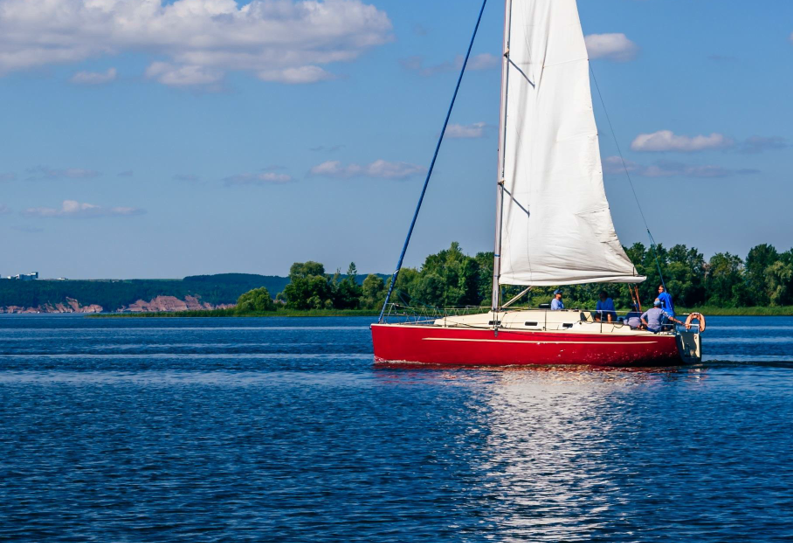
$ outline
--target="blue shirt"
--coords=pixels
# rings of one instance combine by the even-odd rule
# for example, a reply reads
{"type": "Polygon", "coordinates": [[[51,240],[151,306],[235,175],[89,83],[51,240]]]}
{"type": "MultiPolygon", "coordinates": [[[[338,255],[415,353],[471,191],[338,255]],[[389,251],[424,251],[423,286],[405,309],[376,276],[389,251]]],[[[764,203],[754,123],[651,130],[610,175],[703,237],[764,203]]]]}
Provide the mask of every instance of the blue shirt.
{"type": "Polygon", "coordinates": [[[596,306],[596,310],[599,316],[603,319],[607,319],[610,314],[613,320],[617,317],[614,304],[612,298],[607,298],[605,301],[599,300],[596,306]]]}
{"type": "Polygon", "coordinates": [[[665,312],[671,316],[675,316],[675,312],[673,302],[671,295],[667,292],[662,292],[664,293],[659,294],[657,298],[662,304],[662,308],[665,312]]]}
{"type": "Polygon", "coordinates": [[[555,298],[554,298],[551,303],[551,310],[560,310],[564,309],[564,305],[562,301],[555,298]]]}
{"type": "Polygon", "coordinates": [[[661,331],[664,322],[669,315],[662,309],[657,307],[653,307],[642,314],[641,318],[646,320],[648,324],[648,330],[656,333],[661,331]]]}

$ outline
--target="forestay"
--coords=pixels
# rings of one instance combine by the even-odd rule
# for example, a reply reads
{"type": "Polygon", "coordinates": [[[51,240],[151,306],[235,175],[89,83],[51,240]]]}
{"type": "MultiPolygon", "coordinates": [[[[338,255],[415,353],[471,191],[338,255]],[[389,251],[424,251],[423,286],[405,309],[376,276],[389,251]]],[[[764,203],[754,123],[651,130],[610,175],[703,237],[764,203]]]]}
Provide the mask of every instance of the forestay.
{"type": "Polygon", "coordinates": [[[506,97],[502,106],[502,120],[505,140],[502,158],[504,175],[503,216],[501,223],[501,284],[541,286],[599,282],[641,282],[646,278],[639,276],[625,253],[615,231],[604,189],[598,137],[591,99],[588,56],[575,0],[512,0],[511,20],[508,24],[509,46],[506,97]]]}

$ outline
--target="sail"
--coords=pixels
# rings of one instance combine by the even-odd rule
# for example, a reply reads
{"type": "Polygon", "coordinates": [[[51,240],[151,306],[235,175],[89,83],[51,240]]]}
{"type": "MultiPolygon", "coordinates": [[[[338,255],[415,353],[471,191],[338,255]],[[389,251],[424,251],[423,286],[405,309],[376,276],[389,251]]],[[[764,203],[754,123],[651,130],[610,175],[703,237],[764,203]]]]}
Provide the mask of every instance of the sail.
{"type": "Polygon", "coordinates": [[[588,56],[575,0],[513,0],[507,23],[508,61],[506,61],[502,94],[502,143],[500,172],[503,176],[499,284],[544,286],[599,282],[643,282],[626,255],[616,234],[605,193],[597,130],[592,106],[588,56]]]}

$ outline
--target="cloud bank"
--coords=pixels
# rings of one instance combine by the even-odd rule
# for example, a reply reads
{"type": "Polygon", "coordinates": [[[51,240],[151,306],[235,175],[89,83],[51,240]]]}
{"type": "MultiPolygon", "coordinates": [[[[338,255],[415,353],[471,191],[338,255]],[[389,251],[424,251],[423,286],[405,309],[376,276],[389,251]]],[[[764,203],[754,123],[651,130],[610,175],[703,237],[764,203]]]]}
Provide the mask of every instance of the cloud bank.
{"type": "Polygon", "coordinates": [[[618,62],[626,62],[635,59],[639,51],[639,47],[633,42],[623,33],[609,33],[605,34],[592,34],[585,37],[586,46],[591,60],[601,58],[618,62]]]}
{"type": "MultiPolygon", "coordinates": [[[[262,80],[296,84],[312,83],[334,77],[322,67],[337,62],[352,61],[367,51],[392,39],[392,25],[386,13],[360,0],[255,0],[241,6],[234,0],[73,0],[0,0],[0,74],[54,64],[76,63],[89,59],[132,51],[160,57],[146,69],[146,76],[163,84],[177,86],[216,84],[229,71],[251,72],[262,80]]],[[[110,75],[80,72],[77,82],[92,82],[110,75]]]]}
{"type": "Polygon", "coordinates": [[[401,162],[390,162],[383,160],[378,160],[367,165],[352,164],[344,165],[338,161],[328,161],[313,167],[310,171],[310,175],[340,178],[365,177],[402,180],[425,172],[425,168],[417,165],[401,162]]]}
{"type": "Polygon", "coordinates": [[[117,72],[115,68],[111,68],[104,72],[96,72],[82,71],[75,74],[70,80],[72,83],[86,85],[102,85],[111,82],[117,78],[117,72]]]}
{"type": "Polygon", "coordinates": [[[34,217],[57,218],[91,218],[121,216],[130,216],[139,215],[146,212],[142,209],[130,207],[104,207],[86,203],[82,203],[72,200],[64,200],[62,204],[61,208],[51,208],[47,207],[29,208],[24,211],[25,215],[34,217]]]}
{"type": "Polygon", "coordinates": [[[465,139],[481,138],[484,137],[486,123],[482,122],[478,122],[470,125],[452,124],[448,126],[445,135],[450,138],[465,139]]]}
{"type": "Polygon", "coordinates": [[[700,135],[692,137],[679,135],[675,135],[671,130],[662,130],[657,132],[649,134],[641,134],[636,137],[631,145],[631,150],[642,152],[665,152],[669,151],[686,152],[693,152],[716,149],[722,149],[734,145],[734,141],[726,137],[722,134],[714,133],[708,136],[700,135]]]}

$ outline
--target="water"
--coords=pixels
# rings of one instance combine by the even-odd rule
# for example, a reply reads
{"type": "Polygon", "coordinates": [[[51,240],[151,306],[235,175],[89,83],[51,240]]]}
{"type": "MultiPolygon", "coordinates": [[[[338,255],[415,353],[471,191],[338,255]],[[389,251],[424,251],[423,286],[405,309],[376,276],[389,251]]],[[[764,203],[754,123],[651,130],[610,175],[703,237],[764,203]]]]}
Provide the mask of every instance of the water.
{"type": "Polygon", "coordinates": [[[454,370],[373,367],[367,319],[117,319],[13,316],[0,318],[0,541],[364,541],[369,542],[436,541],[698,541],[793,541],[793,318],[711,318],[705,337],[706,362],[696,367],[642,371],[602,371],[550,369],[454,370]]]}

